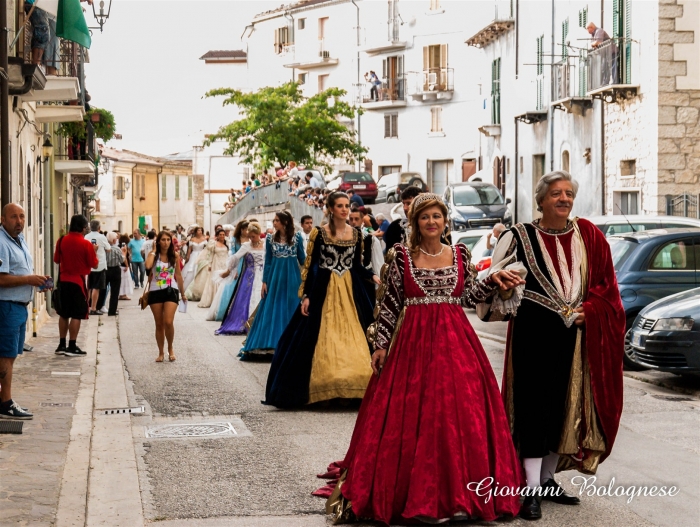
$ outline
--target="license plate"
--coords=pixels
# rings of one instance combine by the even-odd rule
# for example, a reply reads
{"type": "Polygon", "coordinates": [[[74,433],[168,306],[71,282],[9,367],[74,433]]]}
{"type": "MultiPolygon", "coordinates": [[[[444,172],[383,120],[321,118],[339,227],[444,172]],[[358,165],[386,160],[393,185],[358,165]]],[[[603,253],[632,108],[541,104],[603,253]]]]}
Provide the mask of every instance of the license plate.
{"type": "Polygon", "coordinates": [[[367,188],[366,185],[354,185],[353,188],[356,189],[365,189],[367,188]]]}
{"type": "Polygon", "coordinates": [[[642,338],[643,336],[641,334],[637,333],[638,334],[633,334],[631,344],[636,347],[641,347],[642,345],[642,338]]]}

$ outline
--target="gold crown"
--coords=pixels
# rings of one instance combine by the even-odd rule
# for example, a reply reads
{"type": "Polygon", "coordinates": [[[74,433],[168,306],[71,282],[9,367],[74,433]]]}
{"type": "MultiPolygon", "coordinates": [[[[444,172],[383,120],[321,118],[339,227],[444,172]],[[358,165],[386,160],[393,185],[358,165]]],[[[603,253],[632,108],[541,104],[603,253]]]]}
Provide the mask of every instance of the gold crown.
{"type": "Polygon", "coordinates": [[[421,193],[414,199],[411,205],[409,212],[409,218],[417,206],[425,202],[432,201],[436,201],[443,202],[442,197],[434,193],[421,193]]]}

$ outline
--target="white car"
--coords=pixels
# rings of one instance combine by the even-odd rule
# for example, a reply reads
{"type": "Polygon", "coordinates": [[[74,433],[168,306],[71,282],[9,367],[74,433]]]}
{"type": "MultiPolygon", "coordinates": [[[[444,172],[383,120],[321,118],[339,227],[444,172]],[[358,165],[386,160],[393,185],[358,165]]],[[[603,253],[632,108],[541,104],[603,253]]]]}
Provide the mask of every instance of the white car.
{"type": "Polygon", "coordinates": [[[686,228],[688,227],[700,229],[700,220],[687,217],[675,216],[614,215],[598,216],[584,217],[595,225],[604,233],[606,237],[615,234],[638,232],[647,230],[667,228],[686,228]]]}
{"type": "Polygon", "coordinates": [[[457,243],[465,243],[470,250],[471,254],[471,264],[474,265],[478,274],[477,279],[481,280],[487,277],[491,264],[491,255],[492,251],[488,249],[487,244],[488,237],[492,235],[492,231],[484,229],[455,233],[451,233],[453,246],[457,243]],[[470,234],[475,232],[481,234],[478,240],[470,248],[468,243],[463,237],[469,238],[470,234]]]}

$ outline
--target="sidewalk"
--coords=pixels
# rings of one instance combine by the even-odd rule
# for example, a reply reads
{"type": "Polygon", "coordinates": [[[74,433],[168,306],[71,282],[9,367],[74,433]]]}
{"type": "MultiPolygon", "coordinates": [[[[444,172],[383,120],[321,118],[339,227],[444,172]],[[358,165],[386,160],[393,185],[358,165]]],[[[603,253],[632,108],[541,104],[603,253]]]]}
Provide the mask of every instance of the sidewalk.
{"type": "MultiPolygon", "coordinates": [[[[15,363],[13,381],[13,399],[34,413],[34,420],[24,422],[22,435],[0,434],[0,525],[29,525],[33,526],[54,525],[57,512],[62,479],[70,439],[70,433],[81,380],[80,375],[55,375],[56,372],[80,372],[85,368],[90,368],[88,358],[73,358],[54,354],[58,341],[58,318],[54,317],[43,326],[38,337],[28,339],[26,344],[34,346],[34,351],[24,353],[15,363]]],[[[78,344],[82,349],[95,348],[97,333],[97,317],[84,324],[79,335],[78,344]]],[[[91,367],[94,375],[94,359],[91,367]]]]}

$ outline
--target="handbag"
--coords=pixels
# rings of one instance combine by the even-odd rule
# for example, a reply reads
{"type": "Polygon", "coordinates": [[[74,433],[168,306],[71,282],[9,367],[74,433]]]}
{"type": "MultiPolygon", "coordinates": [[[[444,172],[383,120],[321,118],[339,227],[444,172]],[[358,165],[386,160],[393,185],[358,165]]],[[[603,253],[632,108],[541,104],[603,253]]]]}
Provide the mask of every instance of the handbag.
{"type": "Polygon", "coordinates": [[[152,268],[147,275],[147,280],[148,286],[145,288],[143,293],[139,300],[139,304],[141,308],[141,310],[145,310],[148,305],[148,297],[151,285],[151,278],[152,268]]]}
{"type": "Polygon", "coordinates": [[[59,264],[58,275],[58,279],[52,292],[51,293],[51,300],[53,308],[56,312],[62,311],[61,304],[60,283],[60,266],[62,258],[61,245],[62,240],[63,236],[58,240],[59,264]]]}

